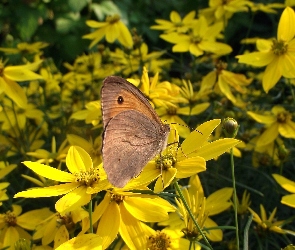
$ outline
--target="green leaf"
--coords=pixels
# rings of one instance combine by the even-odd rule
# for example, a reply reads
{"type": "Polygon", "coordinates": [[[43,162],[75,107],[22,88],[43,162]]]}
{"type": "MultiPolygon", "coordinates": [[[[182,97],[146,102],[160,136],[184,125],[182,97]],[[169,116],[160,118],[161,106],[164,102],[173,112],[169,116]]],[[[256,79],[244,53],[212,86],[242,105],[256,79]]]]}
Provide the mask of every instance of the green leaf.
{"type": "Polygon", "coordinates": [[[70,9],[74,12],[79,12],[87,5],[88,1],[86,0],[68,0],[68,4],[70,9]]]}

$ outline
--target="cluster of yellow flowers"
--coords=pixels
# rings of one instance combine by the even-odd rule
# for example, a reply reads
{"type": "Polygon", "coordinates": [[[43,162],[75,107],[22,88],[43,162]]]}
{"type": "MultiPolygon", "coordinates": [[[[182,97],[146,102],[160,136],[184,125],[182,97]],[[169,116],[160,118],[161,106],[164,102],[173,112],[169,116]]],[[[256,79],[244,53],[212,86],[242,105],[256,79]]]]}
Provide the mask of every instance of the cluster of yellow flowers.
{"type": "MultiPolygon", "coordinates": [[[[149,51],[149,47],[136,32],[131,32],[118,15],[108,16],[104,23],[88,19],[87,24],[93,31],[82,38],[91,40],[89,54],[79,56],[72,64],[64,62],[67,73],[61,73],[51,59],[44,59],[43,51],[49,44],[42,42],[18,44],[17,48],[0,48],[4,55],[15,54],[33,54],[31,61],[23,57],[24,64],[14,66],[4,59],[0,59],[0,180],[0,248],[45,250],[56,249],[144,249],[148,250],[183,249],[213,249],[211,245],[224,241],[223,230],[238,231],[238,222],[234,223],[233,214],[244,220],[246,213],[252,214],[257,235],[270,232],[288,235],[294,242],[295,231],[281,228],[289,221],[275,218],[277,207],[268,217],[264,205],[260,204],[261,217],[251,207],[250,192],[263,196],[263,190],[255,190],[250,183],[240,184],[244,191],[242,199],[238,199],[235,183],[228,182],[227,186],[216,185],[215,191],[206,196],[198,174],[206,170],[206,162],[212,160],[217,165],[221,155],[227,152],[238,159],[250,153],[255,171],[261,166],[278,166],[264,173],[277,191],[279,184],[290,193],[282,197],[281,203],[295,209],[295,176],[290,167],[283,171],[284,164],[290,162],[290,147],[295,143],[295,124],[292,120],[295,98],[293,90],[295,74],[295,14],[293,9],[283,4],[256,4],[247,0],[221,1],[211,0],[208,8],[190,12],[182,18],[175,10],[170,13],[170,20],[157,19],[151,29],[162,31],[160,38],[172,45],[173,59],[180,55],[189,55],[188,71],[181,77],[170,77],[169,73],[175,62],[165,51],[149,51]],[[172,126],[167,148],[147,165],[139,176],[133,179],[123,188],[113,187],[108,181],[101,158],[102,130],[100,91],[102,80],[109,75],[120,75],[139,88],[148,99],[160,117],[172,126]],[[235,56],[239,62],[225,60],[234,50],[225,42],[224,31],[234,14],[247,11],[273,13],[284,7],[278,25],[276,39],[249,39],[243,42],[255,41],[258,51],[235,56]],[[271,107],[269,102],[258,107],[254,100],[282,99],[274,94],[283,96],[284,100],[271,107]],[[215,220],[221,212],[226,212],[227,219],[221,220],[226,226],[219,226],[215,220]],[[230,115],[241,123],[240,127],[231,119],[220,120],[230,115]],[[197,66],[205,63],[208,69],[197,71],[197,66]],[[288,85],[292,96],[284,97],[288,85]],[[262,68],[260,72],[244,64],[262,68]],[[222,129],[227,130],[226,137],[222,135],[222,129]],[[283,176],[292,171],[289,179],[283,176]],[[107,43],[114,44],[115,48],[108,47],[107,43]],[[196,130],[189,132],[192,125],[196,130]]],[[[239,250],[239,233],[231,235],[224,244],[239,250]]],[[[231,180],[214,170],[211,174],[215,182],[221,178],[231,180]]],[[[247,240],[245,236],[243,245],[246,250],[247,240]]]]}

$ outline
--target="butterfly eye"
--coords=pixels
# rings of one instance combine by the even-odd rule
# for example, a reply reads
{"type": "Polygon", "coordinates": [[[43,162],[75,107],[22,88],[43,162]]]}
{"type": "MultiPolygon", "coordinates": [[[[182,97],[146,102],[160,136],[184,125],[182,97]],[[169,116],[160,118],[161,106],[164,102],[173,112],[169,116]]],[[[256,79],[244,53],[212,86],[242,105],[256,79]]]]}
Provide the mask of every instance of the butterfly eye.
{"type": "Polygon", "coordinates": [[[118,104],[122,104],[124,101],[123,97],[121,96],[119,96],[117,100],[118,104]]]}

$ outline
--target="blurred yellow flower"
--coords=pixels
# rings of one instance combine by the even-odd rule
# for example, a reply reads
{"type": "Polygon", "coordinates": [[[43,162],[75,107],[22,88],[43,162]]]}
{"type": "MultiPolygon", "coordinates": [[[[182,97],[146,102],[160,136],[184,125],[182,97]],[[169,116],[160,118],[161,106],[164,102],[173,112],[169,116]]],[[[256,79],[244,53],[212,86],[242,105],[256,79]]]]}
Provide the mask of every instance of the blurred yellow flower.
{"type": "Polygon", "coordinates": [[[0,50],[6,54],[35,54],[40,52],[40,50],[48,46],[50,44],[43,42],[37,42],[29,44],[29,43],[24,42],[22,43],[18,43],[16,48],[5,48],[1,47],[0,50]]]}
{"type": "Polygon", "coordinates": [[[106,41],[110,43],[111,43],[115,42],[116,38],[124,47],[130,48],[133,46],[133,42],[132,37],[128,29],[124,23],[121,20],[119,15],[112,15],[114,16],[109,16],[107,17],[105,22],[99,22],[92,20],[85,21],[87,25],[92,28],[96,28],[97,30],[89,34],[83,36],[83,38],[93,40],[90,45],[90,49],[92,47],[97,43],[104,37],[105,37],[106,41]]]}
{"type": "Polygon", "coordinates": [[[34,80],[42,79],[42,76],[33,72],[33,71],[37,70],[40,65],[43,61],[38,61],[33,63],[29,63],[24,65],[12,66],[6,66],[1,59],[0,62],[0,94],[4,92],[7,96],[13,100],[18,106],[22,108],[26,108],[27,104],[27,98],[23,88],[16,83],[18,82],[34,80]]]}
{"type": "Polygon", "coordinates": [[[283,12],[279,21],[277,35],[277,39],[272,41],[261,39],[257,40],[256,45],[259,52],[255,52],[243,55],[237,56],[239,63],[244,63],[259,67],[267,66],[264,72],[262,82],[263,88],[267,94],[271,87],[272,89],[282,76],[288,78],[295,78],[295,38],[294,40],[295,32],[295,14],[293,8],[287,7],[283,12]]]}
{"type": "Polygon", "coordinates": [[[177,32],[173,32],[168,34],[164,34],[160,35],[161,38],[168,42],[175,44],[172,48],[172,52],[189,52],[197,57],[202,55],[206,52],[210,52],[219,55],[224,55],[229,53],[233,50],[229,45],[215,41],[220,32],[222,31],[223,27],[222,23],[217,23],[212,25],[208,25],[208,23],[204,16],[202,16],[197,20],[196,20],[192,29],[189,34],[178,34],[177,32]]]}
{"type": "Polygon", "coordinates": [[[280,221],[276,218],[275,217],[277,209],[278,208],[274,208],[274,209],[271,213],[268,218],[264,207],[261,203],[260,206],[260,211],[261,217],[255,212],[250,208],[248,208],[251,213],[252,213],[253,217],[253,221],[255,221],[256,222],[261,233],[266,231],[270,231],[281,234],[286,234],[286,233],[290,234],[295,235],[295,232],[290,230],[282,229],[282,226],[286,224],[288,222],[285,220],[280,220],[280,221]]]}
{"type": "Polygon", "coordinates": [[[279,134],[286,138],[291,138],[295,139],[295,123],[291,120],[292,116],[290,112],[286,111],[284,107],[280,106],[275,106],[271,109],[271,113],[267,112],[263,115],[259,114],[249,111],[246,113],[258,122],[266,125],[266,129],[260,136],[256,143],[257,147],[264,146],[272,142],[277,138],[279,134]]]}
{"type": "Polygon", "coordinates": [[[158,24],[150,27],[151,29],[158,30],[162,30],[166,33],[176,32],[179,33],[186,33],[189,29],[193,27],[196,13],[197,12],[193,11],[189,12],[182,20],[178,12],[174,11],[171,11],[170,16],[170,21],[165,20],[161,19],[157,19],[154,21],[158,24]]]}
{"type": "Polygon", "coordinates": [[[52,214],[48,208],[43,208],[29,211],[23,214],[22,215],[22,207],[18,205],[12,205],[12,212],[10,210],[5,213],[0,214],[0,228],[1,232],[0,237],[0,241],[3,245],[3,247],[8,247],[9,250],[14,250],[14,243],[22,238],[29,240],[31,239],[31,235],[25,230],[31,230],[31,231],[35,230],[39,223],[52,214]]]}
{"type": "Polygon", "coordinates": [[[219,0],[209,0],[209,7],[204,9],[200,10],[200,14],[204,15],[211,22],[215,22],[227,20],[231,18],[234,13],[239,12],[244,12],[248,11],[248,7],[249,7],[253,5],[252,1],[242,0],[225,0],[227,1],[219,0]]]}

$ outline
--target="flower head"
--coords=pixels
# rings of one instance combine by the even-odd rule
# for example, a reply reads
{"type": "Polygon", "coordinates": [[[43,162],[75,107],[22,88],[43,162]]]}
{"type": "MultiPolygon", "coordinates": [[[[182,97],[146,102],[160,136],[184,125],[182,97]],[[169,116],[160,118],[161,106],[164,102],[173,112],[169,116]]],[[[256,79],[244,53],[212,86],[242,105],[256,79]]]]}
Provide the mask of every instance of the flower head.
{"type": "Polygon", "coordinates": [[[295,78],[295,38],[294,40],[295,32],[295,14],[293,8],[287,7],[283,12],[280,19],[278,27],[277,35],[277,39],[271,41],[263,39],[258,39],[256,43],[259,52],[255,52],[243,55],[236,56],[238,57],[240,63],[244,63],[259,67],[267,66],[264,72],[262,83],[264,89],[266,93],[272,88],[273,88],[278,81],[283,76],[287,78],[295,78]]]}

